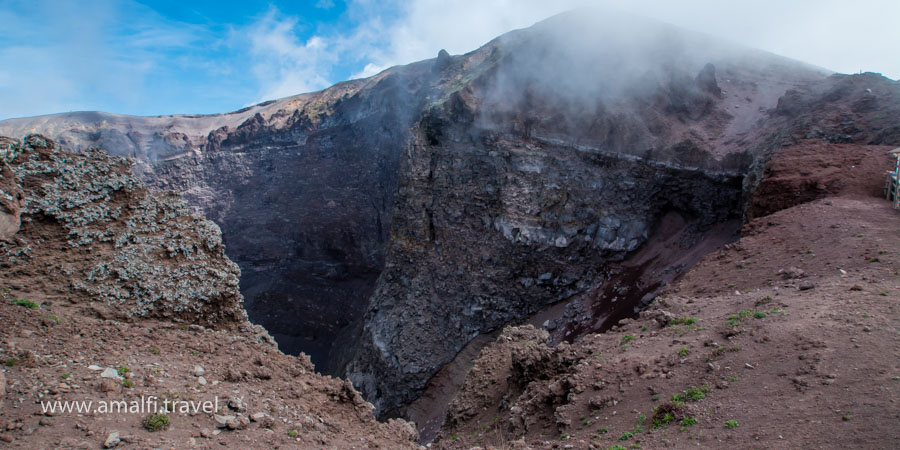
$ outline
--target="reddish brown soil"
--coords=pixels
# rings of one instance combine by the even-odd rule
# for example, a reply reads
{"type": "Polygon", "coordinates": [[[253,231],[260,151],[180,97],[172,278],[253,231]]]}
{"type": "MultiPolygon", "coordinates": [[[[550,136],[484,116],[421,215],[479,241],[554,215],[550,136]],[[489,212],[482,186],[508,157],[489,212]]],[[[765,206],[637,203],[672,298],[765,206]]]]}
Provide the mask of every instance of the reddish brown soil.
{"type": "MultiPolygon", "coordinates": [[[[100,448],[110,432],[119,431],[125,448],[209,448],[227,445],[242,447],[293,448],[299,446],[353,448],[409,448],[415,431],[404,423],[380,424],[375,421],[371,405],[363,401],[346,381],[315,375],[307,358],[284,355],[249,332],[224,332],[154,321],[126,324],[86,316],[82,311],[63,299],[32,290],[6,292],[9,297],[26,298],[41,305],[32,310],[3,300],[0,305],[0,359],[14,365],[4,367],[7,388],[0,407],[0,445],[15,448],[100,448]],[[138,400],[142,395],[195,400],[218,400],[223,414],[250,416],[261,411],[269,417],[238,430],[226,430],[201,438],[201,429],[211,433],[217,428],[210,414],[185,415],[172,412],[169,429],[149,433],[140,424],[147,414],[42,414],[38,400],[138,400]],[[89,365],[129,368],[134,387],[100,378],[100,371],[88,369],[89,365]],[[201,386],[192,372],[197,364],[204,368],[207,385],[201,386]],[[246,409],[237,412],[226,405],[230,398],[241,398],[246,409]]],[[[70,298],[72,302],[87,300],[70,298]]]]}
{"type": "MultiPolygon", "coordinates": [[[[877,196],[887,164],[884,147],[807,144],[777,153],[761,188],[772,197],[783,193],[775,186],[804,186],[809,178],[825,185],[824,197],[756,219],[745,225],[742,240],[704,258],[636,320],[625,320],[608,333],[590,335],[577,342],[548,348],[536,330],[510,329],[483,351],[453,404],[435,445],[444,448],[607,448],[617,445],[636,448],[900,448],[900,304],[900,213],[877,196]],[[671,402],[673,395],[695,386],[704,397],[679,404],[671,402]],[[653,429],[653,414],[656,407],[673,415],[673,422],[653,429]],[[820,155],[833,155],[836,163],[856,165],[861,170],[811,163],[820,155]],[[792,167],[808,173],[794,177],[781,170],[792,167]],[[681,424],[683,418],[697,419],[691,427],[681,424]],[[725,427],[733,419],[737,427],[725,427]]],[[[793,205],[786,197],[763,198],[756,205],[793,205]]]]}

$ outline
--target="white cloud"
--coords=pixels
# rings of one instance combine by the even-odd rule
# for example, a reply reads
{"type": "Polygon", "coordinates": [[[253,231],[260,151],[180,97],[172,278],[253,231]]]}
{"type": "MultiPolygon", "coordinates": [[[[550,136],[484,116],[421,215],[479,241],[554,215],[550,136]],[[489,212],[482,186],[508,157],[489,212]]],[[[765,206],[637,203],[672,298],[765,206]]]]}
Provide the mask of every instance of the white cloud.
{"type": "Polygon", "coordinates": [[[235,31],[233,38],[237,41],[249,41],[249,55],[251,59],[251,69],[259,85],[258,97],[254,102],[278,98],[321,89],[333,84],[327,78],[331,68],[337,61],[337,56],[332,50],[332,43],[320,36],[313,36],[302,42],[297,36],[296,29],[298,24],[296,18],[284,17],[275,9],[271,10],[247,29],[235,31]]]}

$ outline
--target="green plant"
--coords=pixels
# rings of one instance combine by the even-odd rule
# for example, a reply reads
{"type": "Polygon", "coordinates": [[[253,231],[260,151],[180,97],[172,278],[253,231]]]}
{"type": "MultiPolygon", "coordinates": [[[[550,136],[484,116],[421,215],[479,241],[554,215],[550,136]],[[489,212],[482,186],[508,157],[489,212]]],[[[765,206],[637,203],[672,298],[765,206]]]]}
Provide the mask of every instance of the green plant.
{"type": "Polygon", "coordinates": [[[622,344],[630,342],[634,340],[634,336],[630,334],[627,334],[622,337],[622,344]]]}
{"type": "Polygon", "coordinates": [[[567,433],[561,433],[560,435],[560,439],[565,439],[569,438],[570,435],[567,433]]]}
{"type": "Polygon", "coordinates": [[[61,376],[62,379],[66,379],[70,378],[71,375],[68,373],[62,373],[61,376]]]}
{"type": "Polygon", "coordinates": [[[729,420],[724,422],[724,426],[728,429],[732,429],[736,428],[740,425],[739,424],[737,420],[729,420]]]}
{"type": "Polygon", "coordinates": [[[654,394],[651,396],[651,400],[656,401],[658,401],[660,397],[660,395],[658,394],[654,394]]]}
{"type": "Polygon", "coordinates": [[[725,379],[726,381],[731,382],[736,382],[741,380],[741,378],[740,377],[732,376],[726,376],[725,379]]]}
{"type": "Polygon", "coordinates": [[[700,387],[691,387],[683,391],[672,396],[672,401],[684,403],[686,401],[698,401],[705,398],[705,394],[710,391],[709,385],[704,385],[700,387]]]}
{"type": "Polygon", "coordinates": [[[684,318],[677,318],[672,321],[672,324],[677,325],[681,324],[688,325],[692,325],[694,324],[699,320],[695,317],[686,317],[684,318]]]}
{"type": "Polygon", "coordinates": [[[29,309],[33,309],[39,307],[37,306],[39,305],[32,301],[20,298],[14,298],[16,299],[12,299],[12,302],[17,305],[22,306],[29,309]]]}
{"type": "Polygon", "coordinates": [[[687,347],[681,347],[677,353],[679,357],[684,358],[688,356],[691,352],[687,347]]]}
{"type": "Polygon", "coordinates": [[[692,417],[684,417],[681,422],[683,426],[688,427],[695,425],[697,423],[697,419],[692,417]]]}
{"type": "Polygon", "coordinates": [[[601,428],[598,430],[598,434],[604,434],[608,433],[609,430],[608,429],[604,427],[605,428],[601,428]]]}
{"type": "Polygon", "coordinates": [[[873,257],[869,259],[868,262],[873,263],[880,262],[879,258],[875,257],[873,257]]]}
{"type": "Polygon", "coordinates": [[[626,448],[620,445],[614,445],[610,447],[609,446],[608,450],[627,450],[626,448]]]}
{"type": "Polygon", "coordinates": [[[763,299],[758,300],[754,305],[758,307],[767,304],[773,301],[772,297],[768,295],[767,295],[762,298],[763,299]]]}
{"type": "Polygon", "coordinates": [[[154,354],[155,355],[160,355],[161,351],[159,347],[155,346],[150,346],[149,349],[150,353],[154,354]]]}
{"type": "Polygon", "coordinates": [[[170,424],[170,419],[168,415],[160,413],[154,413],[146,416],[142,422],[143,427],[148,431],[153,432],[163,430],[168,428],[170,424]]]}
{"type": "Polygon", "coordinates": [[[758,312],[754,312],[753,316],[757,319],[762,319],[766,317],[767,316],[766,312],[760,311],[756,311],[758,312]]]}
{"type": "Polygon", "coordinates": [[[5,361],[5,365],[8,367],[13,367],[17,365],[18,361],[14,358],[10,358],[5,361]]]}
{"type": "Polygon", "coordinates": [[[54,322],[55,324],[59,324],[60,322],[60,318],[55,314],[47,314],[49,315],[45,315],[44,318],[54,322]]]}
{"type": "Polygon", "coordinates": [[[850,421],[852,418],[852,413],[848,411],[842,418],[843,421],[850,421]]]}
{"type": "MultiPolygon", "coordinates": [[[[292,430],[288,430],[287,433],[288,436],[293,438],[297,436],[298,434],[299,433],[295,430],[291,429],[292,430]]],[[[452,436],[451,439],[451,440],[455,440],[452,436]]],[[[456,437],[458,437],[457,435],[456,437]]]]}
{"type": "Polygon", "coordinates": [[[634,435],[634,433],[630,431],[626,431],[617,439],[620,441],[625,441],[632,438],[634,435]]]}
{"type": "Polygon", "coordinates": [[[645,325],[643,326],[641,326],[640,329],[642,332],[646,332],[648,329],[649,328],[645,325]]]}
{"type": "Polygon", "coordinates": [[[127,388],[133,388],[135,384],[131,379],[125,379],[122,381],[122,385],[127,388]]]}
{"type": "Polygon", "coordinates": [[[125,375],[126,373],[130,372],[130,369],[128,367],[124,366],[121,366],[117,368],[117,373],[120,377],[125,375]]]}

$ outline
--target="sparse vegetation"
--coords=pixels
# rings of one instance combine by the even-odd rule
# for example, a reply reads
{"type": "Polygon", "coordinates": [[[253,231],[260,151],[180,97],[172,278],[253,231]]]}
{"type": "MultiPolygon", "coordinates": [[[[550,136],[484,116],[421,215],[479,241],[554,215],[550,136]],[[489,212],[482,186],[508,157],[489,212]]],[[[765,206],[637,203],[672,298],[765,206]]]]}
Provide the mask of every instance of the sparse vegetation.
{"type": "Polygon", "coordinates": [[[124,366],[120,366],[117,370],[117,374],[121,377],[125,375],[126,373],[130,372],[130,369],[128,367],[124,366]]]}
{"type": "Polygon", "coordinates": [[[14,358],[10,358],[5,361],[5,365],[8,367],[13,367],[17,365],[18,361],[14,358]]]}
{"type": "Polygon", "coordinates": [[[733,419],[731,420],[725,421],[724,424],[725,428],[729,429],[733,429],[738,427],[739,425],[738,421],[733,419]]]}
{"type": "Polygon", "coordinates": [[[707,393],[710,391],[710,387],[708,385],[704,385],[700,387],[691,387],[683,391],[672,396],[672,401],[678,403],[683,403],[687,401],[698,401],[705,398],[707,393]]]}
{"type": "Polygon", "coordinates": [[[149,352],[154,355],[160,355],[161,351],[159,347],[155,346],[150,346],[149,348],[149,352]]]}
{"type": "Polygon", "coordinates": [[[694,324],[699,320],[695,317],[685,317],[683,318],[678,318],[674,319],[671,323],[675,325],[683,324],[686,325],[692,325],[694,324]]]}
{"type": "Polygon", "coordinates": [[[684,358],[688,356],[691,352],[687,347],[681,347],[677,353],[679,357],[684,358]]]}
{"type": "Polygon", "coordinates": [[[772,302],[773,300],[772,296],[766,295],[755,303],[755,306],[759,307],[767,304],[772,302]]]}
{"type": "MultiPolygon", "coordinates": [[[[287,431],[287,435],[292,438],[296,437],[298,434],[299,433],[295,430],[292,429],[287,431]]],[[[451,440],[456,440],[454,439],[459,437],[457,436],[454,437],[456,438],[452,437],[451,436],[451,440]]]]}
{"type": "Polygon", "coordinates": [[[18,298],[14,298],[16,299],[12,299],[12,303],[29,309],[33,309],[38,307],[38,304],[32,301],[26,299],[18,298]]]}
{"type": "Polygon", "coordinates": [[[634,336],[630,334],[627,334],[622,337],[622,344],[626,344],[634,340],[634,336]]]}
{"type": "Polygon", "coordinates": [[[126,388],[133,388],[135,384],[131,379],[125,379],[122,381],[122,385],[126,388]]]}
{"type": "Polygon", "coordinates": [[[654,408],[654,412],[651,421],[651,428],[656,429],[663,428],[676,421],[681,414],[680,406],[672,402],[668,402],[654,408]]]}
{"type": "Polygon", "coordinates": [[[147,431],[154,432],[166,429],[170,426],[170,419],[168,415],[160,413],[155,413],[149,415],[145,417],[142,423],[143,426],[147,431]]]}

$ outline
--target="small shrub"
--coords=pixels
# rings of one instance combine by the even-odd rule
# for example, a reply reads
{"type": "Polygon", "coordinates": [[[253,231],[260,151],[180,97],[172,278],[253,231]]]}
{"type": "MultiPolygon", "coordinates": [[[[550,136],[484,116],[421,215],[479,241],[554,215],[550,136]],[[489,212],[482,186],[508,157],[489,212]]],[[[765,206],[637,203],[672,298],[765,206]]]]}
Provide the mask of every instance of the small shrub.
{"type": "Polygon", "coordinates": [[[762,319],[766,317],[767,316],[766,312],[760,311],[756,311],[758,312],[754,312],[753,316],[757,319],[762,319]]]}
{"type": "Polygon", "coordinates": [[[682,414],[681,409],[678,404],[667,402],[655,408],[654,413],[651,419],[651,428],[656,429],[662,428],[667,426],[676,420],[682,414]]]}
{"type": "Polygon", "coordinates": [[[732,429],[736,428],[740,425],[739,424],[737,420],[729,420],[725,422],[724,421],[724,426],[728,429],[732,429]]]}
{"type": "Polygon", "coordinates": [[[126,388],[133,388],[135,384],[134,383],[131,379],[125,379],[122,381],[122,385],[126,388]]]}
{"type": "Polygon", "coordinates": [[[677,318],[672,321],[672,324],[678,325],[681,324],[688,325],[692,325],[694,324],[699,320],[695,317],[686,317],[684,318],[677,318]]]}
{"type": "Polygon", "coordinates": [[[623,344],[626,343],[630,342],[634,340],[634,336],[630,334],[627,334],[623,336],[622,341],[623,344]]]}
{"type": "MultiPolygon", "coordinates": [[[[288,430],[287,433],[288,436],[293,438],[297,436],[298,434],[299,433],[295,430],[291,429],[292,430],[288,430]]],[[[455,437],[451,437],[451,440],[456,440],[454,439],[459,437],[457,436],[453,436],[455,437]]]]}
{"type": "Polygon", "coordinates": [[[151,414],[146,417],[145,418],[142,423],[143,427],[148,431],[153,432],[163,430],[168,428],[170,424],[170,419],[168,415],[159,413],[154,413],[156,414],[151,414]]]}
{"type": "Polygon", "coordinates": [[[70,378],[71,375],[68,373],[62,373],[61,376],[62,379],[66,379],[70,378]]]}
{"type": "Polygon", "coordinates": [[[29,309],[33,309],[38,307],[38,306],[35,302],[25,299],[20,298],[16,298],[11,301],[15,304],[29,309]]]}
{"type": "Polygon", "coordinates": [[[5,361],[5,365],[8,367],[13,367],[17,365],[18,361],[14,358],[10,358],[5,361]]]}
{"type": "Polygon", "coordinates": [[[688,356],[691,352],[687,347],[681,347],[677,353],[679,357],[684,358],[688,356]]]}
{"type": "Polygon", "coordinates": [[[682,425],[688,427],[695,425],[697,423],[697,419],[692,417],[686,417],[682,419],[682,425]]]}
{"type": "Polygon", "coordinates": [[[756,302],[754,305],[758,307],[769,303],[773,301],[772,297],[768,295],[766,295],[766,296],[756,302]]]}
{"type": "Polygon", "coordinates": [[[598,430],[598,434],[604,434],[608,433],[609,430],[608,429],[604,427],[605,428],[601,428],[598,430]]]}
{"type": "Polygon", "coordinates": [[[634,433],[630,431],[626,431],[617,439],[620,441],[625,441],[632,438],[634,435],[634,433]]]}
{"type": "Polygon", "coordinates": [[[126,373],[130,372],[130,369],[128,367],[124,366],[121,366],[117,368],[117,373],[120,377],[125,375],[126,373]]]}

